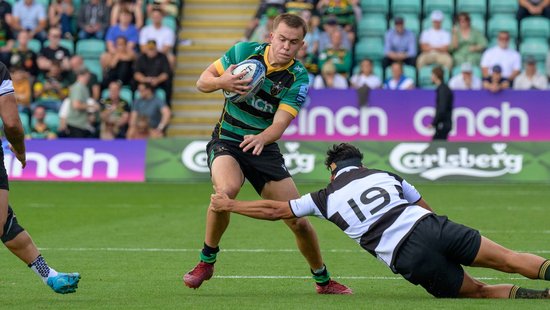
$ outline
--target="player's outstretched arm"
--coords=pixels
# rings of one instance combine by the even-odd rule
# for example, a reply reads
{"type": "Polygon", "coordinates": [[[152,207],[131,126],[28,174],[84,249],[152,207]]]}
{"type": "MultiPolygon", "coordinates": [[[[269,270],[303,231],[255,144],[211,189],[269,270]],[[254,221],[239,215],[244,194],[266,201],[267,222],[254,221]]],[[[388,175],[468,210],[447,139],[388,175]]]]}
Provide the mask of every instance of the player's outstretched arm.
{"type": "Polygon", "coordinates": [[[231,212],[236,213],[257,219],[272,220],[286,219],[295,217],[291,210],[288,202],[280,201],[266,200],[246,201],[232,200],[224,193],[217,193],[211,195],[210,209],[216,212],[231,212]]]}
{"type": "Polygon", "coordinates": [[[207,93],[213,92],[222,89],[231,92],[235,92],[241,94],[245,94],[250,88],[248,85],[253,79],[241,79],[246,73],[246,71],[233,76],[232,72],[236,65],[231,65],[220,75],[217,70],[215,65],[211,64],[200,76],[196,84],[197,89],[202,92],[207,93]]]}

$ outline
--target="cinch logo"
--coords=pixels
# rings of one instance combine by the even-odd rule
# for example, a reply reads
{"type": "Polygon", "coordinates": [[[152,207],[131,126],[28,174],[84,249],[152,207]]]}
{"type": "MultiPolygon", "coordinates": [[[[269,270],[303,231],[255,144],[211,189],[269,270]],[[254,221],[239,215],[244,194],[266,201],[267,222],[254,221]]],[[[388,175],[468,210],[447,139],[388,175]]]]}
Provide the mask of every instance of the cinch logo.
{"type": "Polygon", "coordinates": [[[509,173],[514,175],[522,171],[523,155],[517,155],[509,154],[505,152],[507,145],[503,143],[499,143],[491,144],[495,154],[472,154],[467,147],[460,147],[456,153],[451,153],[443,146],[429,152],[424,152],[429,149],[430,144],[426,143],[401,143],[392,150],[389,160],[392,167],[401,173],[412,174],[419,174],[420,176],[429,180],[436,180],[442,177],[449,176],[468,176],[484,178],[498,177],[509,173]]]}
{"type": "MultiPolygon", "coordinates": [[[[65,179],[71,179],[80,177],[84,179],[92,179],[94,176],[94,168],[96,164],[102,164],[106,165],[106,177],[109,179],[117,179],[119,172],[119,163],[116,157],[107,153],[96,153],[95,148],[85,148],[81,154],[70,152],[63,152],[56,154],[50,158],[40,153],[34,152],[28,152],[26,157],[28,166],[25,170],[27,175],[30,166],[36,165],[36,170],[34,176],[37,178],[46,178],[49,176],[65,179]]],[[[4,159],[4,163],[8,175],[14,177],[21,177],[23,173],[22,167],[12,154],[7,153],[4,159]]]]}
{"type": "MultiPolygon", "coordinates": [[[[285,165],[291,175],[302,173],[308,173],[314,170],[315,163],[315,154],[303,154],[298,151],[300,144],[295,142],[286,142],[284,145],[288,152],[283,154],[285,165]]],[[[207,141],[194,141],[186,146],[182,152],[181,159],[184,166],[194,172],[205,173],[209,172],[206,149],[207,141]]]]}
{"type": "Polygon", "coordinates": [[[256,99],[251,102],[252,107],[253,107],[258,110],[269,113],[275,113],[273,105],[268,103],[262,99],[256,99]]]}

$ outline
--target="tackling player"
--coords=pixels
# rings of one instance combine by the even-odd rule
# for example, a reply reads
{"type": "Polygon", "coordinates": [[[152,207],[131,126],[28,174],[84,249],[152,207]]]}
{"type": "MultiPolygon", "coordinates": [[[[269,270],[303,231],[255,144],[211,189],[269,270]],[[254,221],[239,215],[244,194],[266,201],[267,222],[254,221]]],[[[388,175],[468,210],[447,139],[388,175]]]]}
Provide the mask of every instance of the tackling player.
{"type": "MultiPolygon", "coordinates": [[[[50,287],[57,293],[65,294],[75,292],[77,288],[80,277],[78,273],[59,273],[49,266],[44,259],[33,242],[29,234],[19,224],[15,215],[9,203],[9,191],[8,178],[4,164],[4,154],[0,147],[0,159],[2,163],[0,169],[0,239],[11,252],[24,262],[50,287]]],[[[0,76],[1,80],[0,89],[0,117],[4,125],[4,129],[6,137],[10,144],[10,148],[14,155],[24,168],[26,164],[26,160],[23,128],[19,116],[11,78],[7,69],[4,64],[0,62],[0,76]]]]}
{"type": "MultiPolygon", "coordinates": [[[[234,103],[226,99],[222,115],[212,134],[212,139],[207,146],[208,162],[215,191],[226,193],[231,199],[237,196],[246,178],[263,198],[283,201],[299,198],[299,193],[284,163],[283,157],[276,143],[304,103],[307,95],[309,80],[306,69],[295,57],[307,32],[307,25],[300,17],[290,14],[282,14],[275,18],[269,44],[243,42],[236,44],[202,73],[197,83],[197,88],[202,92],[209,93],[220,89],[241,94],[247,93],[251,79],[241,80],[245,73],[235,75],[231,73],[238,63],[247,59],[255,59],[266,65],[266,78],[259,92],[246,102],[234,103]]],[[[322,259],[316,234],[308,220],[304,219],[288,219],[284,221],[295,234],[298,247],[310,266],[316,285],[317,292],[321,294],[352,294],[351,290],[331,279],[322,259]]],[[[207,214],[204,246],[200,254],[200,263],[184,276],[184,282],[188,287],[196,289],[206,280],[212,277],[221,238],[229,224],[230,212],[214,212],[208,209],[207,214]]]]}
{"type": "Polygon", "coordinates": [[[507,284],[489,285],[476,280],[463,270],[462,265],[489,268],[509,273],[518,273],[528,278],[550,281],[550,261],[536,255],[509,250],[482,236],[478,231],[451,221],[446,217],[434,214],[414,187],[398,176],[389,172],[362,167],[363,154],[351,144],[334,145],[327,153],[325,164],[331,171],[331,182],[326,188],[287,202],[265,200],[244,202],[230,199],[224,192],[212,195],[210,209],[217,212],[233,212],[260,219],[277,220],[313,215],[333,222],[364,249],[384,262],[395,273],[399,273],[411,283],[422,286],[433,296],[443,298],[519,298],[542,299],[550,298],[549,290],[533,290],[507,284]]]}

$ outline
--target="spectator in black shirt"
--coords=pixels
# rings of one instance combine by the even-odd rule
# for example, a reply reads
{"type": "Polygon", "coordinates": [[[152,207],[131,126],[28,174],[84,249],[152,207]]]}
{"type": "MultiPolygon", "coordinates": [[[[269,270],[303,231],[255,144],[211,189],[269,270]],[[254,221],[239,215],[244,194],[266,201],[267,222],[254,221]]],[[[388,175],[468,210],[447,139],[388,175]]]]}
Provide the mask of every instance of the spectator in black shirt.
{"type": "Polygon", "coordinates": [[[28,43],[31,38],[30,34],[26,31],[20,31],[17,37],[18,47],[13,49],[10,60],[9,64],[10,68],[15,67],[21,68],[30,74],[32,78],[32,83],[38,74],[37,57],[36,53],[28,48],[28,43]]]}
{"type": "Polygon", "coordinates": [[[134,76],[135,82],[140,83],[149,83],[154,89],[161,88],[166,92],[168,97],[171,86],[170,88],[170,80],[171,70],[167,56],[157,51],[156,43],[154,40],[150,40],[144,49],[144,53],[139,56],[136,61],[136,66],[134,76]]]}
{"type": "Polygon", "coordinates": [[[6,22],[8,25],[9,26],[11,27],[12,19],[12,5],[4,0],[0,0],[0,21],[6,22]]]}
{"type": "Polygon", "coordinates": [[[447,140],[448,135],[452,127],[452,114],[454,97],[452,92],[448,86],[444,83],[443,70],[440,66],[438,66],[432,69],[432,81],[437,86],[436,91],[436,110],[434,118],[431,125],[435,128],[435,133],[432,140],[447,140]]]}
{"type": "Polygon", "coordinates": [[[499,65],[495,65],[492,69],[492,74],[487,77],[483,79],[483,88],[488,90],[494,93],[496,93],[504,89],[510,88],[510,81],[502,76],[502,67],[499,65]]]}
{"type": "Polygon", "coordinates": [[[41,72],[45,73],[49,71],[50,68],[53,61],[57,61],[61,64],[61,68],[63,72],[70,70],[70,66],[69,59],[71,55],[70,54],[69,50],[64,47],[60,46],[61,37],[62,33],[60,28],[50,28],[48,35],[49,42],[49,46],[43,47],[39,53],[38,62],[38,66],[41,72]]]}

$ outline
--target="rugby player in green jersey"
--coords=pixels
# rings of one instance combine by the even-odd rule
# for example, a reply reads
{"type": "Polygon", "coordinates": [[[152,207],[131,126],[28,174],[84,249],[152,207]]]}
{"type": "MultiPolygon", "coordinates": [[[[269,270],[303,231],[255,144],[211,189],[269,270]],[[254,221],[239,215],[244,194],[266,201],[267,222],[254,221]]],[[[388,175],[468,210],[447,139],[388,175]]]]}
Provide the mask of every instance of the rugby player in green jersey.
{"type": "MultiPolygon", "coordinates": [[[[309,78],[305,68],[295,57],[307,32],[307,25],[300,17],[290,14],[281,14],[275,18],[269,43],[240,42],[230,48],[223,56],[208,67],[201,75],[197,83],[197,89],[206,93],[222,90],[244,94],[249,90],[250,79],[241,79],[245,73],[235,75],[231,73],[236,64],[247,59],[256,59],[266,66],[266,78],[258,93],[244,102],[236,103],[226,99],[220,119],[213,132],[212,139],[207,146],[208,162],[214,187],[217,192],[223,192],[233,199],[237,196],[246,177],[262,198],[284,201],[301,197],[285,165],[283,157],[276,143],[305,102],[308,90],[309,78]]],[[[316,234],[309,221],[302,219],[284,220],[295,235],[298,247],[310,266],[316,285],[317,292],[321,294],[352,294],[351,289],[331,279],[322,259],[316,234]]],[[[208,210],[204,246],[200,254],[200,262],[191,271],[184,275],[184,282],[188,287],[196,289],[205,281],[212,277],[219,247],[219,243],[230,221],[230,213],[226,212],[218,213],[208,210]]]]}

